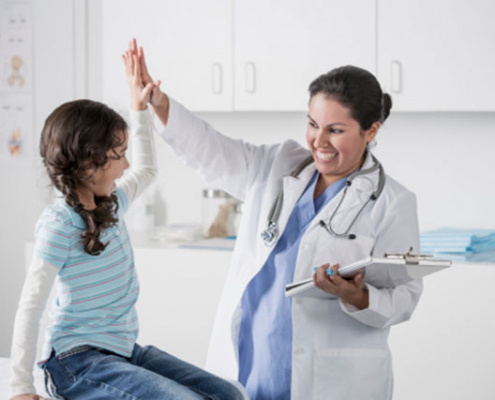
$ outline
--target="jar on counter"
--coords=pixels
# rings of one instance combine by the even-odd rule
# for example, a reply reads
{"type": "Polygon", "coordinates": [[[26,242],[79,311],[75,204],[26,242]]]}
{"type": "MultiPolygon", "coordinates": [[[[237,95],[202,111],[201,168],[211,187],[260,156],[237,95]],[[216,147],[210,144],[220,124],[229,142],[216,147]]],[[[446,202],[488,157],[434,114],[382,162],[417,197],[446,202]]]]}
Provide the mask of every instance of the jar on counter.
{"type": "Polygon", "coordinates": [[[237,232],[236,225],[236,210],[238,210],[237,206],[240,202],[224,191],[219,189],[208,188],[203,190],[203,210],[202,214],[203,218],[202,224],[205,237],[229,237],[236,236],[237,232]]]}

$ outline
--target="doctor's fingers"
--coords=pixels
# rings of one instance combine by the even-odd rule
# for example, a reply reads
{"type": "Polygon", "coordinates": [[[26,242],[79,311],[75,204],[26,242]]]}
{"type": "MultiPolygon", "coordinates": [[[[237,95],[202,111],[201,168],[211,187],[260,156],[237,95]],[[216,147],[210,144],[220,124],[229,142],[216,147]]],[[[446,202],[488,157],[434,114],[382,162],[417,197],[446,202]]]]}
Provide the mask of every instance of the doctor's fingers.
{"type": "Polygon", "coordinates": [[[144,50],[143,47],[139,47],[138,56],[139,61],[141,66],[141,72],[143,80],[146,83],[153,82],[153,81],[148,71],[146,62],[144,54],[144,50]]]}
{"type": "Polygon", "coordinates": [[[324,288],[334,289],[334,284],[330,277],[328,276],[326,271],[329,266],[329,264],[325,264],[317,269],[314,275],[314,282],[316,286],[323,289],[324,288]]]}
{"type": "Polygon", "coordinates": [[[365,283],[363,278],[363,274],[364,273],[360,272],[353,278],[354,285],[355,283],[356,288],[361,289],[362,289],[365,287],[365,283]]]}
{"type": "Polygon", "coordinates": [[[315,286],[319,288],[321,290],[327,293],[337,296],[340,290],[336,285],[329,281],[325,279],[326,280],[315,282],[315,286]]]}

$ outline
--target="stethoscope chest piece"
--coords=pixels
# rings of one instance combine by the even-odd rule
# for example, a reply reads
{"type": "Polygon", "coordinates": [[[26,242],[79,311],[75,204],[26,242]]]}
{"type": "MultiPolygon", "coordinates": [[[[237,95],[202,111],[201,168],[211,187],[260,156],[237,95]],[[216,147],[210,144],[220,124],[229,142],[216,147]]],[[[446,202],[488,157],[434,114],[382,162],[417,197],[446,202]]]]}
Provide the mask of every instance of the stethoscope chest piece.
{"type": "Polygon", "coordinates": [[[278,232],[277,223],[273,221],[267,221],[267,225],[265,229],[261,232],[261,236],[266,246],[270,247],[273,246],[278,236],[278,232]]]}

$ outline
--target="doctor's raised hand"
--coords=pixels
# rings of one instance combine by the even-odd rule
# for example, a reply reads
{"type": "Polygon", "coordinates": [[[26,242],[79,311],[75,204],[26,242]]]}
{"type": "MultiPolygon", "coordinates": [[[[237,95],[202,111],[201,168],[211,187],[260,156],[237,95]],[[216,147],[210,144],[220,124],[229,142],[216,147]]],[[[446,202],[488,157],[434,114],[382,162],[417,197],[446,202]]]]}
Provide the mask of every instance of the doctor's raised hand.
{"type": "Polygon", "coordinates": [[[161,80],[154,81],[150,75],[145,60],[144,51],[142,47],[138,47],[136,39],[134,37],[129,43],[129,47],[127,52],[126,50],[126,55],[133,58],[131,59],[136,61],[137,74],[139,74],[141,82],[145,85],[153,84],[153,89],[149,101],[152,106],[157,107],[163,106],[168,112],[168,99],[166,95],[160,90],[161,80]]]}
{"type": "MultiPolygon", "coordinates": [[[[221,376],[239,380],[253,399],[316,399],[391,400],[393,393],[392,362],[387,340],[391,326],[407,321],[413,313],[422,292],[421,279],[386,290],[382,277],[369,273],[346,280],[338,275],[338,266],[352,263],[372,255],[381,256],[386,252],[403,252],[420,246],[415,195],[384,172],[384,168],[372,152],[372,143],[390,113],[392,102],[373,75],[364,69],[349,65],[333,69],[310,82],[305,146],[292,139],[273,145],[261,145],[233,139],[219,132],[174,100],[171,93],[163,94],[156,86],[152,92],[151,103],[162,124],[159,128],[161,137],[187,166],[194,170],[211,186],[224,190],[245,204],[229,273],[216,316],[206,363],[207,369],[221,376]],[[331,298],[301,297],[292,299],[284,297],[286,284],[313,277],[316,287],[337,297],[331,298]],[[324,274],[330,259],[334,276],[324,274]]],[[[133,40],[129,50],[139,59],[143,83],[152,82],[142,51],[133,40]]]]}

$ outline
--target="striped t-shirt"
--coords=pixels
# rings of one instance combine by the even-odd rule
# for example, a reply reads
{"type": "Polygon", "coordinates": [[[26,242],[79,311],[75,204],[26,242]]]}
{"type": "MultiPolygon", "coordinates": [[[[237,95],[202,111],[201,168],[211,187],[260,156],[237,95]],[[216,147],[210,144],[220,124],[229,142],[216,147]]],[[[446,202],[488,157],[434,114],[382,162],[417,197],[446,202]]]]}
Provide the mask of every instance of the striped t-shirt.
{"type": "Polygon", "coordinates": [[[139,286],[134,266],[133,252],[123,216],[128,207],[127,197],[121,188],[116,188],[119,205],[118,224],[101,232],[100,241],[109,244],[99,256],[93,256],[85,253],[81,235],[87,228],[83,218],[71,208],[62,197],[58,197],[55,202],[44,210],[36,226],[35,238],[35,255],[53,265],[59,270],[56,280],[57,295],[51,309],[52,325],[47,328],[41,364],[48,359],[53,348],[58,355],[82,344],[106,349],[126,357],[130,357],[138,332],[138,320],[135,307],[139,291],[139,286]]]}

